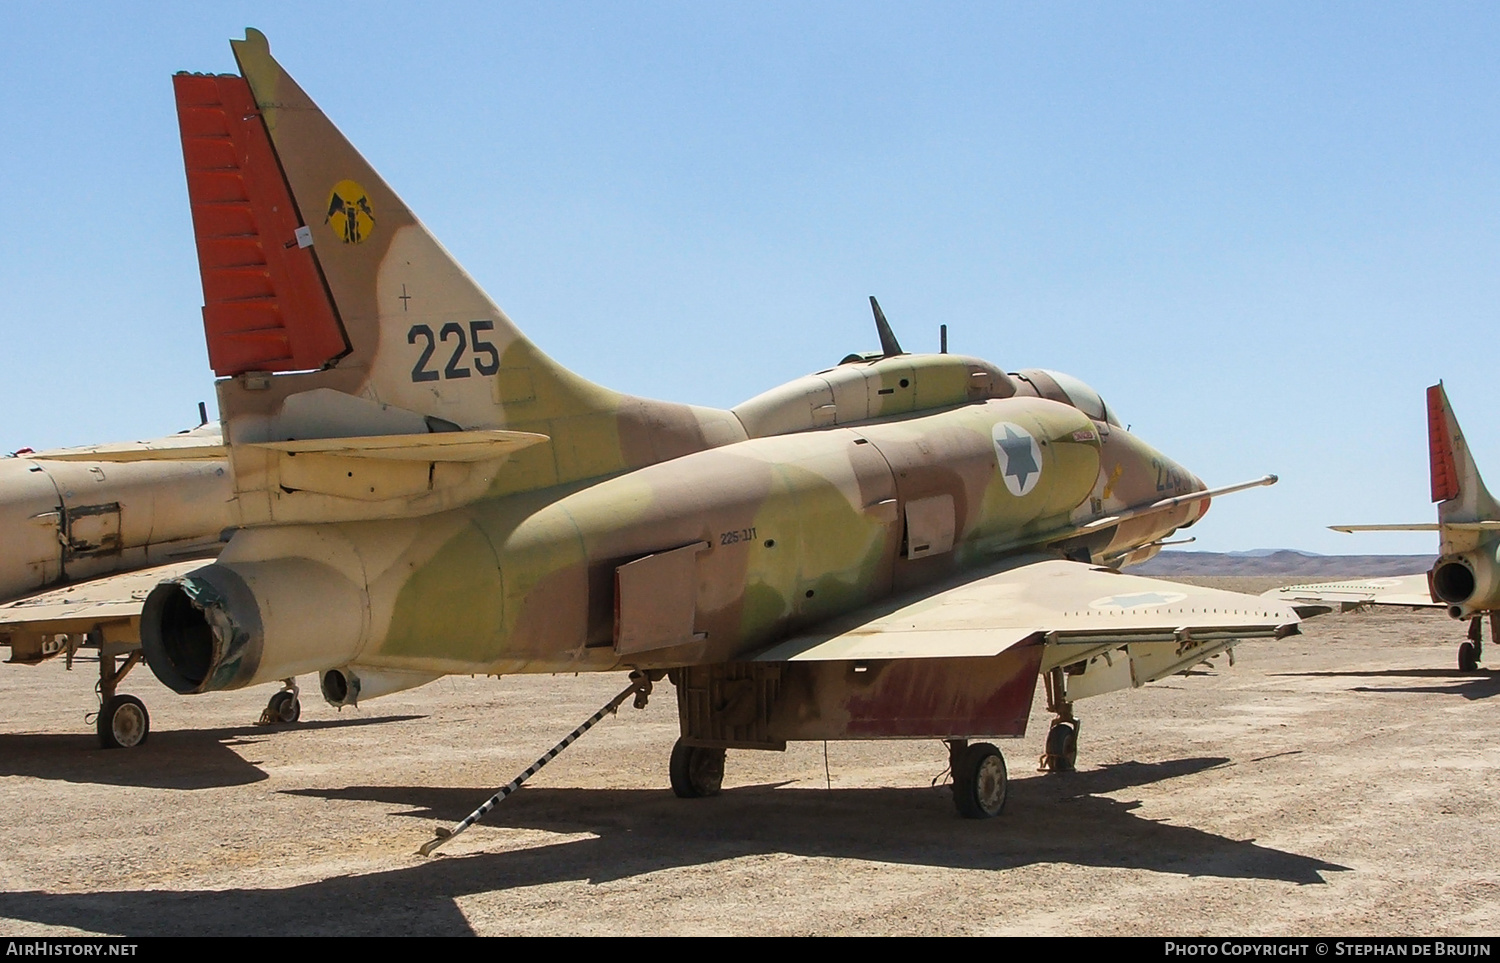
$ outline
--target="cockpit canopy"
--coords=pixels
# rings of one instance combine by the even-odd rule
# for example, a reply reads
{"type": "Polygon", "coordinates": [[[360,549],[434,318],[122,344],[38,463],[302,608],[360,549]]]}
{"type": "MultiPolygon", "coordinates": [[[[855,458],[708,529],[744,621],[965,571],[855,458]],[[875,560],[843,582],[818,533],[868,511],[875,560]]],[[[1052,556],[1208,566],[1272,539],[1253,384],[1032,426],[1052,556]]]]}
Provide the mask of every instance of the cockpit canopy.
{"type": "Polygon", "coordinates": [[[1018,394],[1031,394],[1075,407],[1092,419],[1116,427],[1121,427],[1120,423],[1096,390],[1073,376],[1060,372],[1043,369],[1024,369],[1019,372],[1012,372],[1011,377],[1017,382],[1018,394]]]}

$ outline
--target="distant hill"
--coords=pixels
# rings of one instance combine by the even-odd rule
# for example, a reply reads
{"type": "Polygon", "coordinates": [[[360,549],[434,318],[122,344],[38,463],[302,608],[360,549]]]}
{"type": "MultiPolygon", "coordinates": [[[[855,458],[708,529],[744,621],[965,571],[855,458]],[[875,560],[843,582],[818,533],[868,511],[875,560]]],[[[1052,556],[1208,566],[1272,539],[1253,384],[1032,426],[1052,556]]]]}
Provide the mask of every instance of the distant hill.
{"type": "Polygon", "coordinates": [[[1150,561],[1128,568],[1131,574],[1162,576],[1284,576],[1300,578],[1340,578],[1360,576],[1388,576],[1421,573],[1430,569],[1437,557],[1428,555],[1355,555],[1339,556],[1321,555],[1293,550],[1262,550],[1246,552],[1220,553],[1181,551],[1164,551],[1150,561]]]}

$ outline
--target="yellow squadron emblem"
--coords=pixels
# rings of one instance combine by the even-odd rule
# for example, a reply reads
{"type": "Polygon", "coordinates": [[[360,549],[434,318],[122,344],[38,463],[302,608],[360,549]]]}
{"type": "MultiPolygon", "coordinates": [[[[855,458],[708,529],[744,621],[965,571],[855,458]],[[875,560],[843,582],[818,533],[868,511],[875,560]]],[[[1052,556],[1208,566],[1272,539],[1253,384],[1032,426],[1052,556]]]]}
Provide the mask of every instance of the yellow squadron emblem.
{"type": "Polygon", "coordinates": [[[332,225],[333,229],[345,243],[357,244],[363,242],[370,234],[376,223],[368,196],[363,187],[351,180],[342,180],[335,185],[330,194],[325,222],[332,225]]]}

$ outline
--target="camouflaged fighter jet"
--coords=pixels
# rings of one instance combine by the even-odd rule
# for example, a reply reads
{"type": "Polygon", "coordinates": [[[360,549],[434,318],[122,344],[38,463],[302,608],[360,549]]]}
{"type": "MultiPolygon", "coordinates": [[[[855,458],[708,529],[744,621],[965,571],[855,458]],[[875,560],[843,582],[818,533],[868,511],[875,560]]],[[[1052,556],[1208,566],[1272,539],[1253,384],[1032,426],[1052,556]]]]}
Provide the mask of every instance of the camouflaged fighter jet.
{"type": "Polygon", "coordinates": [[[0,460],[0,543],[0,644],[10,648],[10,663],[34,665],[60,655],[70,663],[78,648],[98,649],[100,710],[95,725],[103,748],[131,747],[146,741],[150,718],[141,700],[115,690],[140,659],[139,614],[146,595],[161,580],[199,568],[223,546],[222,533],[233,525],[234,493],[218,425],[206,425],[153,441],[36,452],[26,450],[0,460]]]}
{"type": "Polygon", "coordinates": [[[1482,658],[1482,618],[1489,615],[1492,643],[1500,630],[1500,507],[1488,492],[1462,434],[1441,382],[1427,389],[1431,499],[1439,506],[1437,523],[1350,525],[1329,526],[1336,531],[1431,531],[1439,533],[1439,557],[1430,572],[1404,577],[1288,586],[1265,593],[1265,597],[1285,601],[1306,612],[1336,608],[1344,610],[1369,605],[1445,608],[1451,618],[1468,621],[1468,639],[1458,646],[1458,668],[1465,672],[1476,671],[1482,658]]]}
{"type": "Polygon", "coordinates": [[[726,749],[782,749],[789,740],[936,738],[948,741],[958,809],[971,818],[996,815],[1005,801],[1005,761],[986,737],[1021,737],[1040,675],[1056,715],[1044,766],[1071,768],[1077,747],[1073,701],[1182,672],[1245,639],[1295,633],[1297,615],[1276,601],[1121,575],[1117,567],[1153,556],[1168,535],[1199,520],[1213,496],[1274,481],[1273,477],[1215,490],[1126,431],[1091,388],[1067,376],[1034,370],[1011,375],[976,357],[906,354],[876,309],[882,349],[771,390],[727,411],[632,398],[588,382],[544,355],[474,283],[274,59],[262,34],[232,43],[240,75],[179,75],[174,78],[205,299],[204,318],[241,526],[216,562],[160,584],[147,598],[140,631],[149,667],[181,694],[230,689],[318,671],[326,700],[343,706],[452,673],[630,672],[641,697],[663,676],[675,684],[682,733],[668,763],[673,789],[685,798],[719,791],[726,749]]]}

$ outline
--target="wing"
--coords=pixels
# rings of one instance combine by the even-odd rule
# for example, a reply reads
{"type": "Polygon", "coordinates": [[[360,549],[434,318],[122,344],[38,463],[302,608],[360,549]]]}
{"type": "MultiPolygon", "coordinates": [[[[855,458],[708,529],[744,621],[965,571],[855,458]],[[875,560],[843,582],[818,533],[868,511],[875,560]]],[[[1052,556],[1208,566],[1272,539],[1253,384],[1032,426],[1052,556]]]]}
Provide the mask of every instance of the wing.
{"type": "Polygon", "coordinates": [[[1068,666],[1068,697],[1075,699],[1149,681],[1185,670],[1247,638],[1280,637],[1297,632],[1298,616],[1291,607],[1271,599],[1129,575],[1053,557],[1028,556],[1011,560],[973,576],[928,588],[830,622],[760,653],[753,661],[787,662],[988,657],[1028,644],[1043,644],[1042,670],[1068,666]]]}
{"type": "Polygon", "coordinates": [[[1263,598],[1272,598],[1293,606],[1303,616],[1329,611],[1347,611],[1369,605],[1384,605],[1441,608],[1443,603],[1433,601],[1426,572],[1406,576],[1347,580],[1332,582],[1286,586],[1263,593],[1263,598]]]}
{"type": "Polygon", "coordinates": [[[11,647],[11,662],[38,662],[62,650],[52,641],[55,636],[97,633],[94,643],[108,642],[128,647],[139,644],[139,618],[145,598],[159,582],[184,575],[207,564],[204,559],[169,564],[99,579],[46,592],[0,606],[0,643],[11,647]]]}

